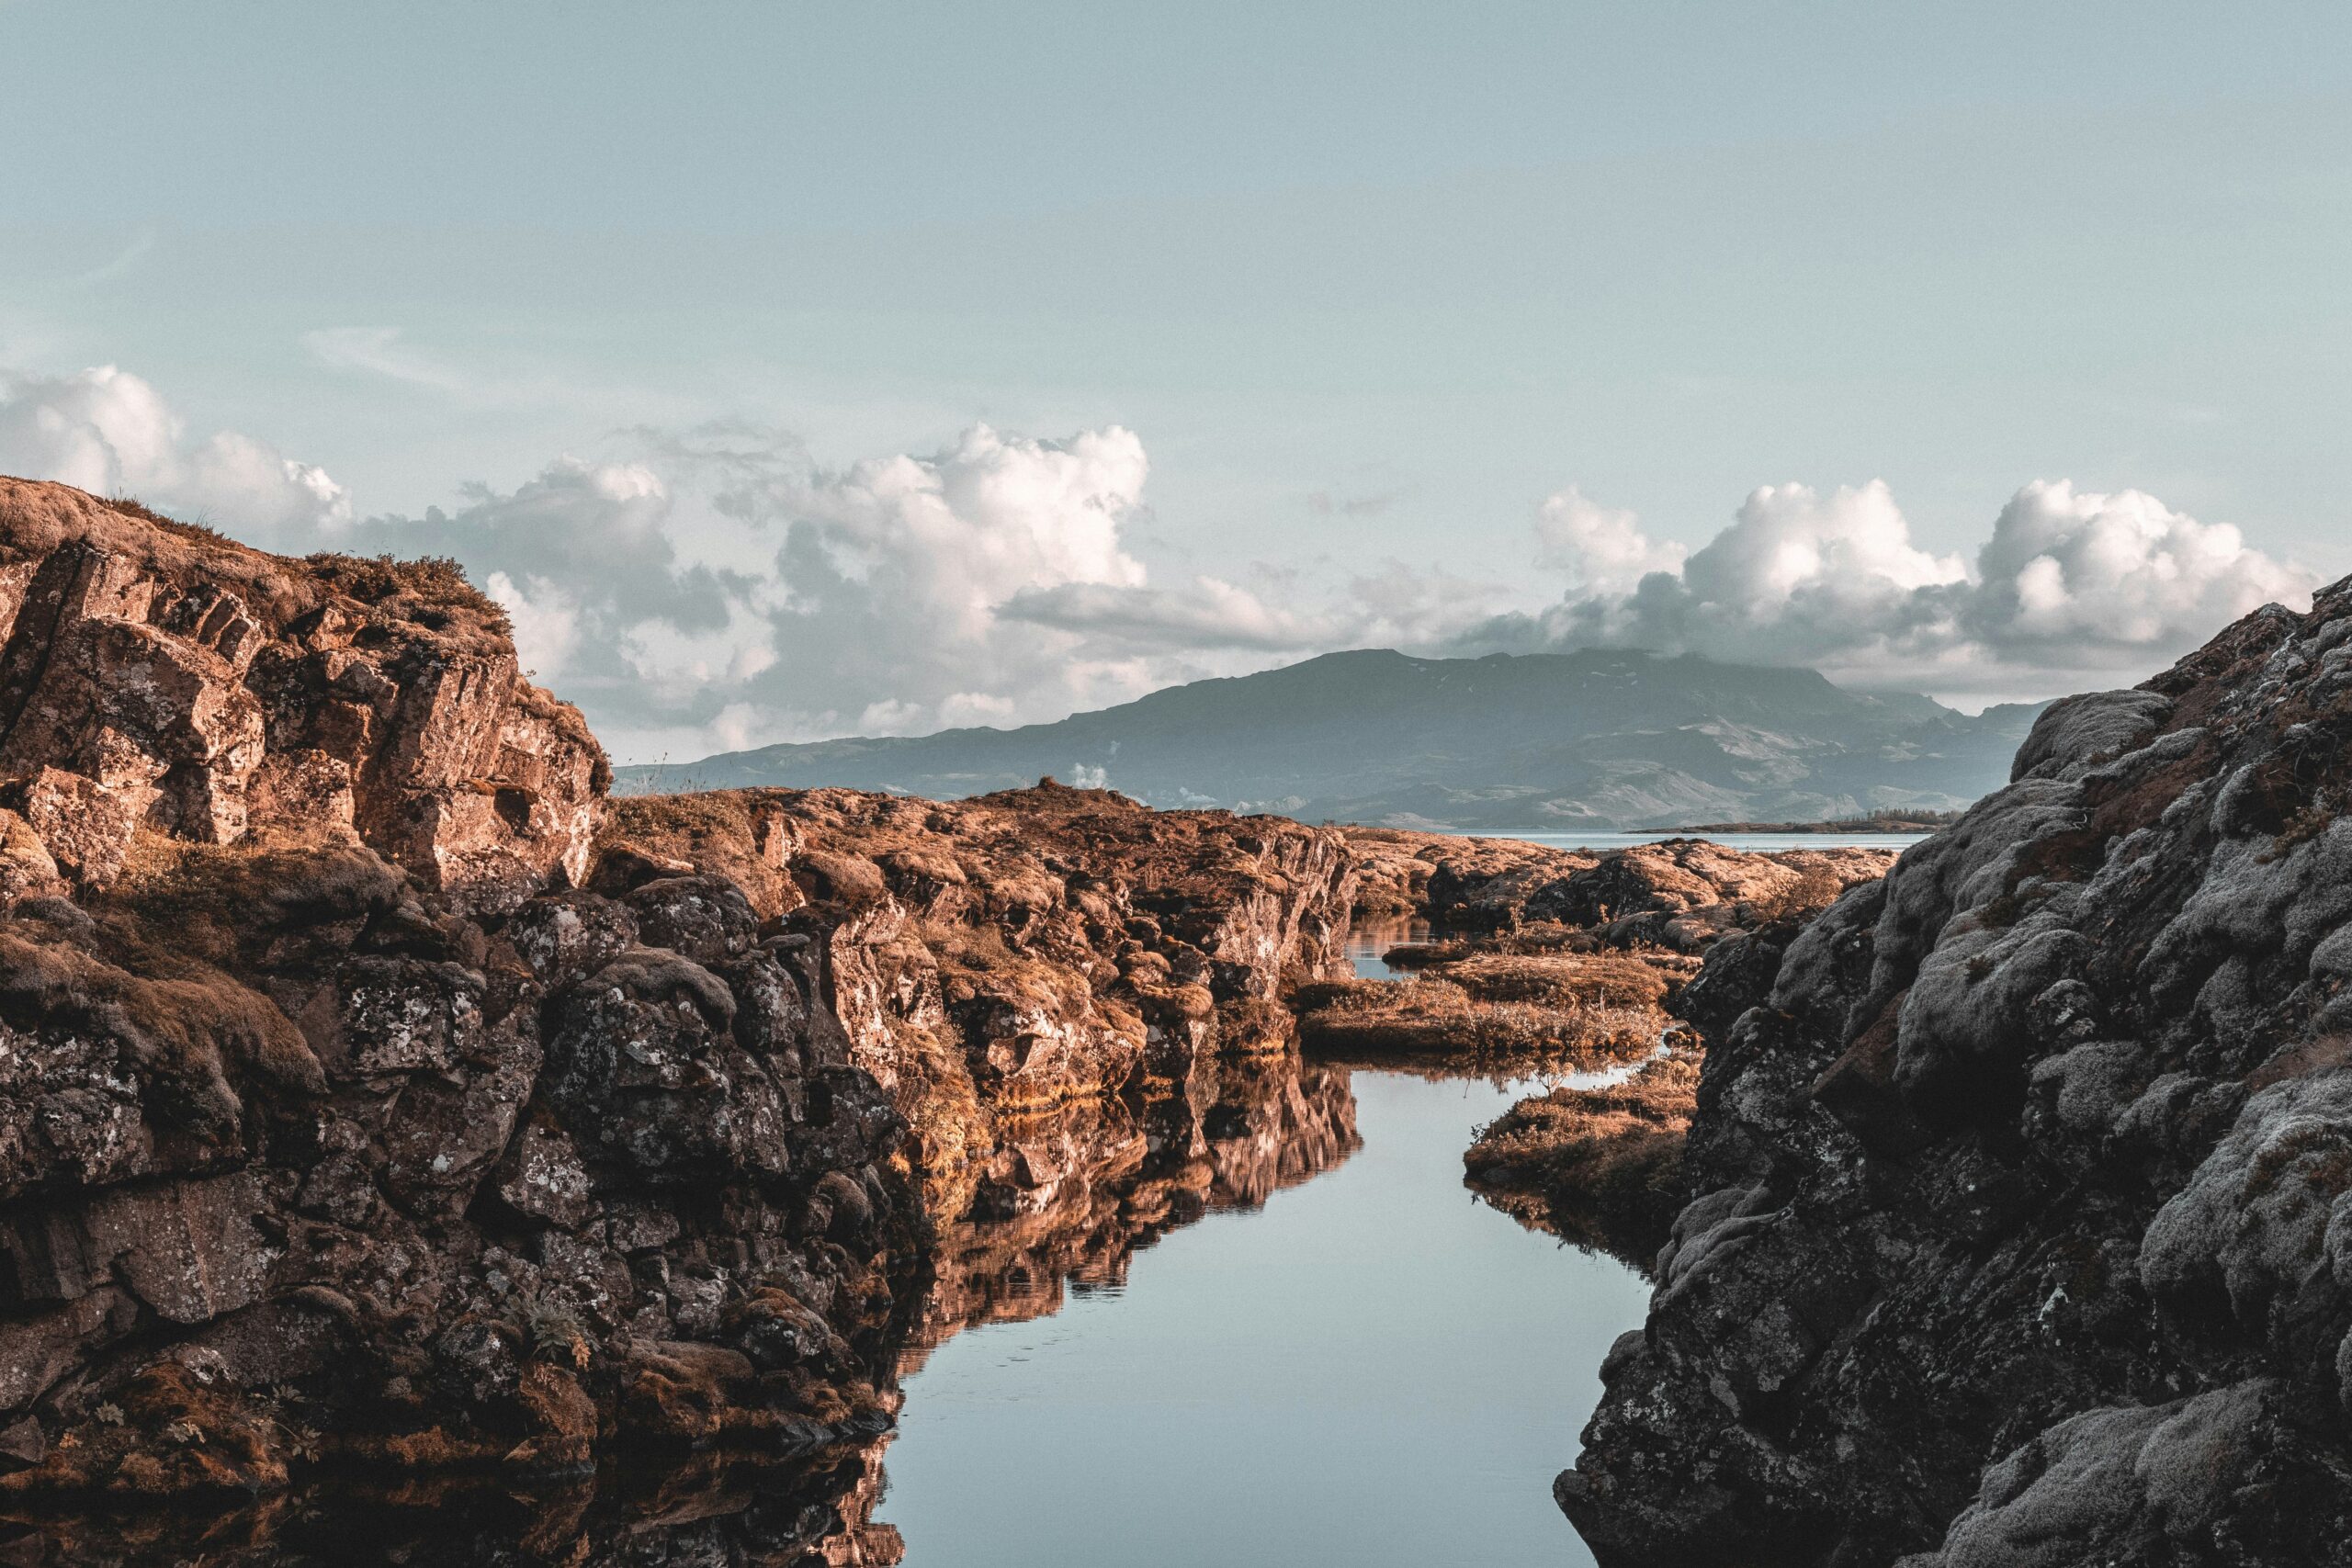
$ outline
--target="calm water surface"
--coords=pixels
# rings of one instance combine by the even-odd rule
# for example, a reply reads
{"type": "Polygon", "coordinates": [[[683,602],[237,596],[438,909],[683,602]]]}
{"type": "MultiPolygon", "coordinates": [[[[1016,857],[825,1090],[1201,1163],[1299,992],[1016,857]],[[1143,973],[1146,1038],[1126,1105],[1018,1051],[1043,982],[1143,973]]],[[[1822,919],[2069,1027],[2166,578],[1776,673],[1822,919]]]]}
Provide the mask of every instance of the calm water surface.
{"type": "Polygon", "coordinates": [[[1543,830],[1438,829],[1457,836],[1517,840],[1562,850],[1611,851],[1658,842],[1671,837],[1701,837],[1729,849],[1757,852],[1813,849],[1858,848],[1904,850],[1929,836],[1923,833],[1732,833],[1695,835],[1577,830],[1543,830]]]}
{"type": "Polygon", "coordinates": [[[1642,1321],[1648,1287],[1623,1265],[1567,1249],[1476,1201],[1462,1187],[1462,1153],[1480,1126],[1531,1087],[1354,1073],[1361,1150],[1339,1168],[1277,1194],[1260,1211],[1216,1213],[1136,1255],[1125,1286],[1075,1294],[1055,1316],[968,1328],[947,1341],[908,1381],[899,1434],[885,1454],[888,1487],[876,1516],[902,1530],[911,1568],[1059,1568],[1113,1562],[1148,1568],[1272,1565],[1560,1564],[1591,1561],[1548,1495],[1599,1393],[1598,1366],[1614,1337],[1642,1321]]]}

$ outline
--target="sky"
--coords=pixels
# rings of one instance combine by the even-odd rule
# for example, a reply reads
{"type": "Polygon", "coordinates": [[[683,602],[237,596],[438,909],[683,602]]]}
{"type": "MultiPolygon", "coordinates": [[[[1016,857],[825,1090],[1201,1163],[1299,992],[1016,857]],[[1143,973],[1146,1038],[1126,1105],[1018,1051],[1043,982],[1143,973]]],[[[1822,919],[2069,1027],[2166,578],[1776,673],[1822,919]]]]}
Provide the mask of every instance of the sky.
{"type": "Polygon", "coordinates": [[[2245,610],[2352,571],[2351,488],[2352,8],[2328,5],[1220,4],[296,4],[0,0],[10,91],[0,193],[0,468],[133,496],[274,549],[454,554],[512,613],[524,659],[628,761],[836,735],[1031,721],[1348,646],[1473,654],[1604,644],[1819,667],[1847,684],[1928,690],[1964,706],[2138,681],[2245,610]]]}

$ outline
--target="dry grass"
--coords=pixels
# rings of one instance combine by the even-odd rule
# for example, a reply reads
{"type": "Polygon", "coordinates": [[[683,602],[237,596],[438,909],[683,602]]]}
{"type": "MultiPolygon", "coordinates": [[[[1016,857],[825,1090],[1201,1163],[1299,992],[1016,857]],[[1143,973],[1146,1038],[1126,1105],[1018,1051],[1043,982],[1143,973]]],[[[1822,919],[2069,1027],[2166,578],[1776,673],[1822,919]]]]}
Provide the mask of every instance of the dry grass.
{"type": "Polygon", "coordinates": [[[1643,958],[1617,952],[1527,956],[1507,953],[1482,953],[1437,964],[1429,970],[1430,977],[1458,985],[1473,1001],[1491,1003],[1523,1002],[1554,1009],[1654,1008],[1663,1003],[1679,986],[1679,978],[1643,958]]]}
{"type": "Polygon", "coordinates": [[[1577,1245],[1603,1250],[1647,1272],[1683,1201],[1681,1157],[1701,1074],[1697,1053],[1679,1050],[1658,1059],[1623,1083],[1596,1089],[1561,1089],[1520,1101],[1486,1130],[1464,1156],[1468,1183],[1492,1202],[1531,1225],[1551,1231],[1577,1245]]]}
{"type": "Polygon", "coordinates": [[[364,558],[322,551],[304,558],[304,564],[337,591],[368,604],[436,630],[445,629],[453,619],[462,618],[481,624],[503,637],[512,634],[511,621],[503,607],[475,588],[455,558],[436,557],[405,560],[388,555],[364,558]]]}
{"type": "Polygon", "coordinates": [[[596,852],[628,847],[692,865],[700,873],[726,877],[741,887],[760,915],[770,918],[800,902],[799,895],[788,890],[783,867],[762,852],[760,818],[781,814],[774,803],[779,791],[731,790],[693,794],[633,795],[612,798],[597,835],[596,852]]]}
{"type": "Polygon", "coordinates": [[[1417,978],[1402,981],[1339,981],[1301,987],[1295,995],[1303,1043],[1324,1055],[1377,1060],[1396,1056],[1443,1056],[1484,1062],[1500,1059],[1622,1059],[1650,1047],[1669,1021],[1654,1004],[1616,1005],[1583,999],[1567,1005],[1543,1005],[1523,1001],[1481,1001],[1463,986],[1447,979],[1417,978]]]}
{"type": "Polygon", "coordinates": [[[104,505],[119,513],[148,523],[180,537],[209,545],[238,545],[236,541],[204,524],[185,522],[154,510],[135,499],[128,497],[102,497],[104,505]]]}
{"type": "Polygon", "coordinates": [[[323,836],[247,840],[232,845],[205,845],[141,831],[134,842],[119,881],[85,902],[116,942],[163,972],[175,954],[209,965],[237,967],[289,926],[310,930],[339,920],[361,918],[399,902],[406,879],[371,850],[323,836]]]}

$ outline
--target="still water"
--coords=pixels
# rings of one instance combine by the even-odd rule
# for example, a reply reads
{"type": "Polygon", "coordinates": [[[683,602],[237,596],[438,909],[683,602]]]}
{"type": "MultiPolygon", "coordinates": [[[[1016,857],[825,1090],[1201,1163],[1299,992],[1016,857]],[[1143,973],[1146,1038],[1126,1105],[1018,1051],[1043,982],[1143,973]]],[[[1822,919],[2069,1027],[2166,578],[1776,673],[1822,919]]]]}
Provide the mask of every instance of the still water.
{"type": "Polygon", "coordinates": [[[1648,1287],[1620,1263],[1567,1249],[1476,1201],[1462,1188],[1462,1156],[1475,1131],[1530,1088],[1357,1071],[1351,1077],[1362,1148],[1335,1168],[1273,1194],[1261,1209],[1216,1212],[1135,1255],[1122,1285],[1073,1292],[1055,1315],[967,1328],[945,1341],[908,1379],[899,1432],[884,1455],[888,1486],[876,1517],[902,1532],[910,1568],[1053,1568],[1114,1562],[1140,1568],[1254,1565],[1560,1564],[1591,1561],[1548,1494],[1599,1394],[1598,1366],[1615,1336],[1642,1321],[1648,1287]]]}
{"type": "MultiPolygon", "coordinates": [[[[1680,837],[1700,837],[1728,849],[1755,852],[1848,848],[1905,850],[1930,836],[1923,833],[1713,833],[1680,837]]],[[[1515,840],[1561,850],[1606,852],[1658,842],[1674,835],[1653,832],[1617,832],[1581,830],[1442,830],[1459,836],[1515,840]]]]}

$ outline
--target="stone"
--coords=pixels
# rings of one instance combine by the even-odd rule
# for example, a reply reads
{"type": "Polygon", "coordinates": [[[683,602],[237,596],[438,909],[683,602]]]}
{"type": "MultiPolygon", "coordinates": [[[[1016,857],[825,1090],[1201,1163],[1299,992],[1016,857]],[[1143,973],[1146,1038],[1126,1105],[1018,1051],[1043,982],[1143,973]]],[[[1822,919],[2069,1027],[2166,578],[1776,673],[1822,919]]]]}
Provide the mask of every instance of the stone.
{"type": "Polygon", "coordinates": [[[144,805],[134,793],[108,790],[96,780],[45,765],[1,794],[51,856],[51,863],[85,887],[104,887],[119,875],[144,805]]]}
{"type": "Polygon", "coordinates": [[[2338,1561],[2352,1501],[2352,580],[2321,590],[2309,615],[2261,609],[2136,691],[2075,697],[2047,710],[2018,753],[2012,784],[1898,860],[1879,889],[1849,893],[1785,949],[1768,996],[1711,1037],[1683,1161],[1688,1190],[1638,1346],[1611,1359],[1581,1458],[1555,1494],[1604,1568],[1659,1568],[1703,1560],[1950,1568],[2089,1562],[2284,1564],[2338,1561]]]}

